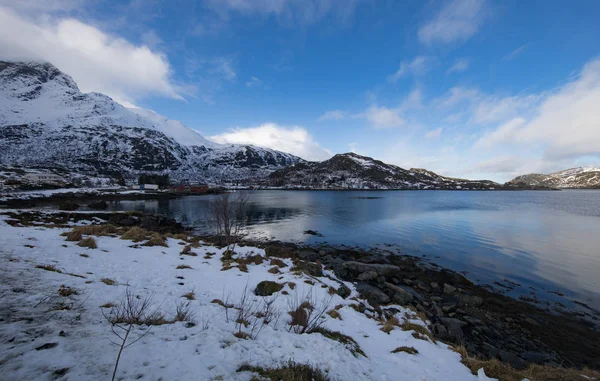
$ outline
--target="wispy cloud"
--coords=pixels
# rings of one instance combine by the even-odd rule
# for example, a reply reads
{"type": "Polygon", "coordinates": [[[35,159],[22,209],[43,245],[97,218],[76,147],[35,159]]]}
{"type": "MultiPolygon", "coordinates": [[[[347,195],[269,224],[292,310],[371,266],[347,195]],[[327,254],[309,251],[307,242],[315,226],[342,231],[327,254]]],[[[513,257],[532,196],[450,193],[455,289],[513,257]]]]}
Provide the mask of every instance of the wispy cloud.
{"type": "Polygon", "coordinates": [[[418,33],[419,41],[425,44],[440,43],[453,43],[465,41],[475,35],[483,23],[486,15],[485,0],[449,0],[433,17],[419,28],[418,33]]]}
{"type": "Polygon", "coordinates": [[[461,59],[456,60],[454,64],[447,70],[447,73],[454,73],[463,72],[469,69],[470,64],[469,60],[465,58],[461,58],[461,59]]]}
{"type": "Polygon", "coordinates": [[[337,109],[339,110],[333,110],[327,111],[323,114],[317,119],[318,121],[337,120],[341,120],[345,118],[348,115],[347,112],[337,109]]]}
{"type": "Polygon", "coordinates": [[[250,80],[246,82],[246,86],[249,87],[257,87],[262,85],[263,83],[258,77],[252,76],[251,76],[250,80]]]}
{"type": "Polygon", "coordinates": [[[437,129],[427,132],[424,137],[427,139],[438,139],[441,137],[443,130],[443,128],[437,128],[437,129]]]}
{"type": "Polygon", "coordinates": [[[397,71],[388,77],[388,81],[393,83],[397,82],[400,78],[410,74],[415,75],[420,75],[424,74],[429,70],[430,66],[430,59],[424,56],[416,56],[413,60],[409,61],[402,61],[397,71]]]}
{"type": "Polygon", "coordinates": [[[525,51],[530,45],[530,43],[527,43],[522,45],[505,56],[504,59],[505,60],[509,61],[513,59],[525,51]]]}
{"type": "Polygon", "coordinates": [[[367,120],[372,127],[380,129],[394,128],[399,127],[404,124],[404,120],[401,115],[401,108],[389,108],[382,106],[373,105],[368,108],[362,113],[351,116],[354,118],[362,118],[367,120]]]}

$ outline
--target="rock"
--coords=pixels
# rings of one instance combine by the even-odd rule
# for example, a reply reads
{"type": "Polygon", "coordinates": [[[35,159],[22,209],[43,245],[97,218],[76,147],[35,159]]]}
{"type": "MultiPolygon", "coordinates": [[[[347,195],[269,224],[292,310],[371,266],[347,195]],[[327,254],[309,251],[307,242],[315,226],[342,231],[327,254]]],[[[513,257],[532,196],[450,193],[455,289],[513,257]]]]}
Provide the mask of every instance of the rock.
{"type": "Polygon", "coordinates": [[[448,318],[444,317],[439,320],[444,324],[447,329],[448,333],[448,338],[457,342],[461,342],[464,336],[462,329],[467,323],[457,319],[453,318],[448,318]]]}
{"type": "Polygon", "coordinates": [[[434,327],[434,334],[442,340],[448,338],[448,332],[445,326],[441,324],[435,324],[434,327]]]}
{"type": "Polygon", "coordinates": [[[314,262],[320,258],[319,254],[313,251],[307,250],[304,250],[297,252],[297,255],[300,259],[312,262],[314,262]]]}
{"type": "Polygon", "coordinates": [[[463,319],[468,323],[472,325],[478,325],[482,323],[483,322],[479,319],[471,316],[463,316],[463,319]]]}
{"type": "Polygon", "coordinates": [[[395,302],[399,304],[404,305],[408,304],[413,301],[413,295],[402,287],[391,284],[386,282],[384,285],[387,289],[393,292],[393,296],[392,297],[395,302]]]}
{"type": "Polygon", "coordinates": [[[508,363],[512,366],[518,369],[524,368],[526,364],[525,363],[525,362],[516,355],[510,352],[505,351],[501,349],[498,353],[498,358],[503,361],[508,363]]]}
{"type": "Polygon", "coordinates": [[[536,321],[533,319],[529,317],[528,317],[524,319],[523,318],[523,322],[534,326],[539,326],[540,324],[536,321]]]}
{"type": "Polygon", "coordinates": [[[99,201],[90,203],[89,205],[88,203],[88,208],[95,210],[106,210],[108,207],[108,205],[106,201],[102,200],[99,201]]]}
{"type": "Polygon", "coordinates": [[[443,290],[444,288],[444,293],[447,294],[451,295],[455,293],[457,290],[456,288],[448,284],[444,284],[443,290]]]}
{"type": "Polygon", "coordinates": [[[324,236],[320,233],[316,231],[312,230],[306,230],[302,233],[309,235],[318,236],[318,237],[322,237],[324,236]]]}
{"type": "Polygon", "coordinates": [[[122,226],[131,226],[135,224],[135,222],[133,219],[129,218],[125,218],[118,221],[118,224],[122,226]]]}
{"type": "Polygon", "coordinates": [[[270,245],[265,248],[265,253],[267,257],[271,257],[271,256],[275,257],[284,258],[295,258],[295,253],[293,249],[289,247],[281,246],[270,245]]]}
{"type": "Polygon", "coordinates": [[[279,292],[284,286],[281,284],[275,282],[269,281],[261,281],[256,287],[254,291],[255,294],[259,296],[269,296],[275,293],[275,292],[279,292]]]}
{"type": "Polygon", "coordinates": [[[342,268],[343,267],[353,273],[359,274],[372,271],[377,273],[378,276],[392,276],[397,273],[400,269],[398,266],[382,264],[370,264],[354,261],[343,262],[342,268]]]}
{"type": "Polygon", "coordinates": [[[369,264],[390,264],[389,260],[387,258],[380,256],[372,255],[374,256],[370,256],[358,259],[359,262],[369,264]]]}
{"type": "Polygon", "coordinates": [[[65,201],[60,203],[59,202],[58,209],[61,210],[70,211],[77,210],[80,206],[80,205],[72,201],[65,201]]]}
{"type": "Polygon", "coordinates": [[[389,296],[379,288],[366,283],[358,283],[356,286],[357,291],[374,307],[378,306],[382,304],[390,302],[389,296]]]}
{"type": "Polygon", "coordinates": [[[35,348],[35,350],[39,351],[42,350],[50,349],[55,347],[58,346],[58,343],[56,342],[52,343],[46,343],[40,346],[35,348]]]}
{"type": "Polygon", "coordinates": [[[461,294],[457,296],[458,301],[460,306],[479,306],[483,303],[483,299],[481,297],[468,295],[464,294],[461,294]]]}
{"type": "Polygon", "coordinates": [[[351,290],[346,286],[342,284],[337,290],[336,293],[341,297],[344,299],[351,295],[351,290]]]}
{"type": "Polygon", "coordinates": [[[430,284],[431,288],[436,289],[439,287],[438,283],[436,282],[431,282],[430,284]]]}
{"type": "Polygon", "coordinates": [[[377,279],[378,276],[377,272],[373,271],[368,271],[358,275],[357,279],[360,281],[369,281],[377,279]]]}
{"type": "Polygon", "coordinates": [[[304,261],[298,261],[292,269],[291,267],[291,271],[296,271],[304,273],[311,276],[319,277],[323,276],[322,266],[320,264],[304,261]]]}
{"type": "Polygon", "coordinates": [[[525,361],[539,364],[543,364],[549,361],[554,360],[554,356],[551,354],[539,352],[524,352],[520,354],[522,355],[521,356],[525,361]]]}

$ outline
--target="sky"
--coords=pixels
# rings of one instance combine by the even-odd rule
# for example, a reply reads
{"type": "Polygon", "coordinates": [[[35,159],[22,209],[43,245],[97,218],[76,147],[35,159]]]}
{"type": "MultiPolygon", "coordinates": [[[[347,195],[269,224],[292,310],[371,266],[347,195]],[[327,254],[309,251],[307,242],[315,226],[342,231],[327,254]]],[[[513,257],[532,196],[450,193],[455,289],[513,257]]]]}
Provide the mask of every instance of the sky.
{"type": "Polygon", "coordinates": [[[72,76],[84,92],[102,92],[128,107],[148,108],[199,131],[203,136],[220,143],[250,143],[289,152],[309,160],[324,160],[337,153],[353,152],[407,168],[425,168],[444,175],[503,182],[523,173],[546,173],[578,166],[600,166],[600,1],[532,0],[405,0],[130,0],[0,0],[0,59],[43,59],[72,76]]]}

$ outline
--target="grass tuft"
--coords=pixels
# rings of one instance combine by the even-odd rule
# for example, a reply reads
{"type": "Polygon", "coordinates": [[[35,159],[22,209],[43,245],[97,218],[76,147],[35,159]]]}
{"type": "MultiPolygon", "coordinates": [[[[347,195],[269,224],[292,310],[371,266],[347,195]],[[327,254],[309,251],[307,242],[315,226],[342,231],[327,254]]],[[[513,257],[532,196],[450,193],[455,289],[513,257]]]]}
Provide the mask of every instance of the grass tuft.
{"type": "Polygon", "coordinates": [[[182,297],[187,298],[189,300],[194,300],[196,299],[194,291],[192,291],[182,295],[182,297]]]}
{"type": "Polygon", "coordinates": [[[107,303],[106,303],[100,306],[100,308],[112,308],[118,306],[115,303],[109,302],[107,303]]]}
{"type": "Polygon", "coordinates": [[[78,255],[85,258],[89,258],[89,255],[87,254],[80,254],[78,255]]]}
{"type": "Polygon", "coordinates": [[[146,230],[136,226],[135,226],[131,228],[121,236],[121,239],[126,240],[130,240],[134,242],[138,242],[146,240],[149,234],[150,233],[146,230]]]}
{"type": "Polygon", "coordinates": [[[57,265],[44,264],[42,265],[36,265],[35,267],[37,268],[44,269],[44,270],[58,273],[62,273],[62,270],[59,269],[55,266],[57,265]]]}
{"type": "Polygon", "coordinates": [[[395,353],[404,352],[413,355],[415,355],[419,353],[416,349],[412,347],[402,346],[391,351],[391,353],[395,353]]]}
{"type": "Polygon", "coordinates": [[[97,248],[97,244],[95,239],[92,237],[87,237],[87,238],[80,240],[77,245],[81,247],[87,247],[85,248],[95,249],[97,248]]]}
{"type": "Polygon", "coordinates": [[[243,365],[237,369],[237,372],[251,372],[259,374],[263,378],[280,381],[329,381],[329,379],[325,372],[307,363],[306,364],[294,362],[293,360],[290,360],[277,368],[267,369],[257,366],[243,365]]]}
{"type": "Polygon", "coordinates": [[[70,287],[66,287],[65,285],[61,285],[58,291],[59,295],[64,297],[68,297],[74,295],[78,295],[79,293],[77,290],[70,287]]]}
{"type": "Polygon", "coordinates": [[[101,281],[103,283],[110,286],[113,285],[115,285],[117,283],[116,280],[108,278],[102,278],[101,281]]]}
{"type": "Polygon", "coordinates": [[[183,265],[179,265],[175,268],[178,269],[192,269],[192,267],[191,266],[182,264],[183,265]]]}
{"type": "Polygon", "coordinates": [[[159,246],[168,247],[167,241],[166,241],[165,237],[164,237],[157,233],[153,233],[148,241],[143,244],[143,246],[151,246],[149,247],[155,246],[159,246]]]}
{"type": "Polygon", "coordinates": [[[82,234],[80,230],[75,229],[70,232],[67,233],[66,238],[67,241],[71,241],[73,242],[80,241],[82,238],[82,234]]]}
{"type": "Polygon", "coordinates": [[[424,340],[428,339],[435,343],[437,342],[429,330],[425,327],[421,325],[406,321],[400,326],[403,331],[414,331],[413,335],[413,337],[424,340]]]}
{"type": "Polygon", "coordinates": [[[340,332],[336,331],[329,330],[322,327],[318,327],[314,329],[309,333],[319,333],[329,339],[337,341],[343,344],[346,348],[350,350],[353,355],[358,358],[360,354],[360,356],[367,357],[356,341],[351,337],[340,332]]]}

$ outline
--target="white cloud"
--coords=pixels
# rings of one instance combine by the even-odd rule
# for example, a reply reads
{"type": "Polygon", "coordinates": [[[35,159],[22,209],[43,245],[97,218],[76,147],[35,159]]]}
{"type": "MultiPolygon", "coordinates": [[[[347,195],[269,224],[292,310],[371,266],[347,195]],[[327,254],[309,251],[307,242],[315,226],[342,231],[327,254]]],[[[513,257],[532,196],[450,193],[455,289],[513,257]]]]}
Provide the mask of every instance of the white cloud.
{"type": "Polygon", "coordinates": [[[251,76],[250,80],[246,82],[246,86],[249,87],[253,87],[260,86],[262,85],[262,81],[257,77],[253,76],[251,76]]]}
{"type": "Polygon", "coordinates": [[[21,16],[6,8],[0,7],[0,57],[4,59],[22,60],[27,59],[39,59],[49,61],[63,71],[72,76],[84,92],[94,91],[103,93],[126,105],[130,105],[138,99],[150,95],[164,96],[177,99],[183,99],[181,95],[182,89],[174,84],[171,77],[171,70],[167,57],[143,45],[137,46],[122,38],[109,35],[95,27],[70,18],[56,19],[45,17],[34,21],[21,16]]]}
{"type": "Polygon", "coordinates": [[[455,73],[462,72],[466,71],[469,67],[470,64],[468,59],[463,58],[456,60],[456,61],[447,71],[447,73],[455,73]]]}
{"type": "Polygon", "coordinates": [[[224,133],[219,135],[211,136],[210,139],[218,143],[225,144],[250,144],[278,150],[290,153],[308,160],[324,160],[329,158],[333,155],[329,150],[325,149],[315,142],[306,129],[299,126],[282,126],[272,123],[266,123],[256,127],[242,128],[233,129],[231,132],[224,133]]]}
{"type": "Polygon", "coordinates": [[[522,45],[505,56],[504,59],[509,61],[510,60],[511,60],[523,52],[529,47],[530,43],[527,43],[522,45]]]}
{"type": "Polygon", "coordinates": [[[237,75],[233,67],[234,65],[230,58],[221,57],[217,57],[211,60],[212,65],[211,72],[218,75],[223,78],[229,81],[233,81],[236,79],[237,75]]]}
{"type": "Polygon", "coordinates": [[[404,122],[404,121],[400,114],[401,110],[400,108],[393,108],[381,107],[373,105],[368,108],[365,112],[351,116],[354,118],[364,118],[370,123],[372,127],[384,129],[385,128],[391,128],[400,127],[404,122]]]}
{"type": "Polygon", "coordinates": [[[478,90],[474,89],[455,86],[450,89],[445,95],[436,101],[438,108],[450,108],[456,106],[465,102],[472,102],[479,98],[480,94],[478,90]]]}
{"type": "Polygon", "coordinates": [[[437,129],[427,132],[424,137],[427,139],[438,139],[441,137],[443,130],[443,128],[437,128],[437,129]]]}
{"type": "Polygon", "coordinates": [[[348,21],[354,14],[356,8],[362,0],[346,0],[342,1],[332,0],[207,0],[206,5],[218,14],[222,20],[227,20],[231,13],[235,13],[247,16],[259,16],[265,18],[272,16],[282,24],[287,25],[311,25],[319,22],[327,17],[331,17],[336,20],[343,23],[348,21]]]}
{"type": "Polygon", "coordinates": [[[472,37],[478,30],[482,24],[485,18],[485,0],[449,0],[435,15],[434,17],[419,28],[418,35],[420,41],[426,44],[437,43],[451,43],[464,41],[472,37]]]}
{"type": "Polygon", "coordinates": [[[320,121],[335,120],[340,120],[344,119],[347,115],[345,111],[337,109],[338,110],[333,110],[327,111],[323,114],[316,120],[320,121]]]}
{"type": "Polygon", "coordinates": [[[510,143],[522,144],[522,150],[530,150],[532,145],[541,146],[546,160],[562,160],[566,158],[574,159],[589,156],[600,158],[600,109],[600,59],[596,59],[586,64],[578,76],[570,82],[554,91],[540,96],[542,100],[534,104],[531,110],[525,110],[522,114],[528,114],[519,119],[515,119],[508,124],[503,124],[494,130],[484,135],[477,143],[477,147],[490,147],[494,146],[505,147],[510,143]]]}
{"type": "Polygon", "coordinates": [[[477,103],[473,112],[473,120],[477,123],[482,123],[480,124],[502,121],[512,118],[528,111],[539,102],[543,95],[534,95],[521,95],[501,97],[490,96],[482,97],[477,103]]]}
{"type": "Polygon", "coordinates": [[[388,77],[388,81],[394,83],[398,81],[401,77],[411,74],[416,75],[420,75],[424,74],[428,71],[429,67],[429,58],[422,56],[417,56],[411,61],[402,61],[397,71],[393,74],[388,77]]]}

